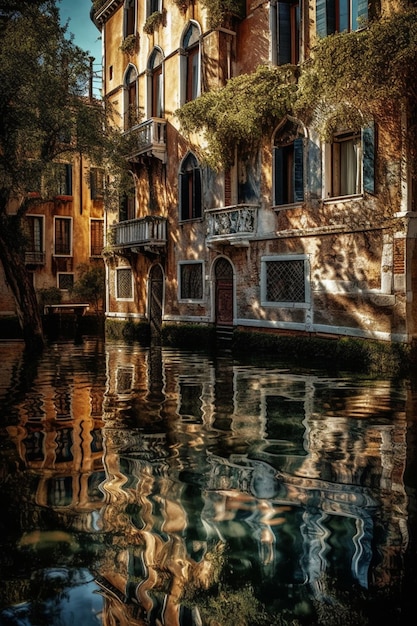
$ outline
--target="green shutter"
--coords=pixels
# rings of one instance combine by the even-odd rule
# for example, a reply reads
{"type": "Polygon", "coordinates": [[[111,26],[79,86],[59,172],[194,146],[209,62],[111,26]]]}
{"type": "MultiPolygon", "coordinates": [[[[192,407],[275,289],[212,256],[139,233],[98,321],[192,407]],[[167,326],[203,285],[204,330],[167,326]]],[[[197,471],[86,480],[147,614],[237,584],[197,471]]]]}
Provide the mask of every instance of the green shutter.
{"type": "Polygon", "coordinates": [[[194,174],[193,179],[193,192],[194,196],[193,201],[193,217],[197,218],[201,217],[202,213],[202,206],[201,183],[201,169],[195,169],[193,173],[194,174]]]}
{"type": "Polygon", "coordinates": [[[274,147],[273,151],[274,167],[274,205],[281,205],[284,203],[283,192],[283,152],[282,148],[274,147]]]}
{"type": "Polygon", "coordinates": [[[321,151],[319,146],[310,139],[309,138],[307,151],[308,159],[308,177],[307,184],[310,196],[313,199],[321,198],[322,192],[322,174],[321,151]]]}
{"type": "Polygon", "coordinates": [[[364,191],[372,194],[375,193],[375,129],[373,123],[362,129],[363,160],[363,185],[364,191]]]}
{"type": "Polygon", "coordinates": [[[278,2],[278,43],[277,41],[278,51],[277,57],[279,66],[280,65],[291,63],[291,38],[290,15],[290,9],[291,5],[288,3],[278,2]]]}

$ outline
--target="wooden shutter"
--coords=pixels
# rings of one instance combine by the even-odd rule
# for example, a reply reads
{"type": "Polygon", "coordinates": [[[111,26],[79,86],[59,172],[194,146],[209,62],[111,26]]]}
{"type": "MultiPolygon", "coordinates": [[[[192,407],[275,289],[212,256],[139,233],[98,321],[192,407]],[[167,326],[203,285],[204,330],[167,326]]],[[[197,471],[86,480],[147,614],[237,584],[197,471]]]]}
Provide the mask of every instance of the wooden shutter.
{"type": "Polygon", "coordinates": [[[364,191],[371,193],[375,193],[375,129],[373,123],[362,129],[363,164],[363,183],[364,191]]]}
{"type": "Polygon", "coordinates": [[[284,203],[283,194],[283,163],[284,161],[283,156],[283,152],[282,148],[274,147],[273,153],[274,163],[274,205],[280,205],[284,203]]]}
{"type": "Polygon", "coordinates": [[[278,65],[291,63],[291,35],[290,12],[291,5],[288,3],[278,2],[278,29],[277,27],[278,34],[278,65]]]}
{"type": "Polygon", "coordinates": [[[308,141],[307,155],[308,163],[308,177],[307,184],[310,196],[313,199],[321,198],[322,194],[322,174],[321,151],[319,146],[310,139],[308,141]]]}
{"type": "Polygon", "coordinates": [[[202,212],[202,208],[201,206],[202,202],[201,191],[201,170],[196,168],[193,172],[193,217],[198,218],[196,217],[201,217],[202,212]]]}
{"type": "Polygon", "coordinates": [[[304,178],[303,155],[304,154],[303,147],[304,145],[303,138],[298,138],[294,140],[294,165],[293,176],[294,202],[300,202],[304,200],[304,178]]]}
{"type": "Polygon", "coordinates": [[[336,28],[336,20],[335,7],[336,3],[332,0],[316,0],[316,30],[319,37],[324,37],[335,32],[336,28]]]}

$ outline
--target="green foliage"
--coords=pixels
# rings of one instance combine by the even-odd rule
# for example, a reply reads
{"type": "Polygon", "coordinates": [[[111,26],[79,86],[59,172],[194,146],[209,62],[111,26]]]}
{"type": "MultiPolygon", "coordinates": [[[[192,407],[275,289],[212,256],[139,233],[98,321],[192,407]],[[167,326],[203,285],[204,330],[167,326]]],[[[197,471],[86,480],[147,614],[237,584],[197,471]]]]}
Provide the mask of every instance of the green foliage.
{"type": "Polygon", "coordinates": [[[354,129],[363,126],[366,121],[374,117],[395,116],[399,109],[398,103],[407,99],[415,104],[417,95],[414,71],[417,54],[417,9],[413,8],[369,23],[363,30],[333,34],[320,40],[312,53],[312,57],[303,65],[298,85],[298,95],[295,105],[295,112],[300,115],[308,122],[318,121],[318,129],[325,138],[331,133],[337,124],[354,129]]]}
{"type": "Polygon", "coordinates": [[[60,290],[56,287],[52,287],[48,288],[37,290],[38,300],[42,310],[45,305],[60,304],[62,300],[62,294],[60,290]]]}
{"type": "Polygon", "coordinates": [[[142,344],[146,345],[149,343],[150,335],[150,327],[148,322],[135,322],[131,320],[125,321],[111,319],[107,318],[105,321],[105,331],[106,339],[115,341],[119,340],[123,340],[131,342],[136,341],[142,344]]]}
{"type": "Polygon", "coordinates": [[[93,305],[97,315],[99,312],[101,303],[104,299],[105,295],[105,271],[103,266],[91,266],[87,264],[81,264],[78,268],[80,275],[79,279],[74,284],[72,288],[71,293],[82,300],[85,300],[93,305]]]}
{"type": "Polygon", "coordinates": [[[296,88],[293,74],[288,66],[280,67],[259,66],[254,73],[241,75],[230,79],[224,88],[207,92],[196,99],[187,103],[180,109],[175,111],[185,135],[204,129],[207,147],[199,157],[214,169],[230,166],[234,160],[236,149],[245,155],[257,148],[264,134],[272,130],[285,114],[291,111],[296,88]]]}
{"type": "Polygon", "coordinates": [[[243,16],[245,4],[242,0],[202,0],[202,5],[208,10],[209,22],[209,26],[212,28],[216,28],[224,23],[226,16],[230,15],[243,16]]]}
{"type": "Polygon", "coordinates": [[[143,28],[144,32],[148,34],[152,34],[157,27],[161,24],[163,23],[164,16],[162,12],[156,11],[149,16],[146,21],[143,28]]]}

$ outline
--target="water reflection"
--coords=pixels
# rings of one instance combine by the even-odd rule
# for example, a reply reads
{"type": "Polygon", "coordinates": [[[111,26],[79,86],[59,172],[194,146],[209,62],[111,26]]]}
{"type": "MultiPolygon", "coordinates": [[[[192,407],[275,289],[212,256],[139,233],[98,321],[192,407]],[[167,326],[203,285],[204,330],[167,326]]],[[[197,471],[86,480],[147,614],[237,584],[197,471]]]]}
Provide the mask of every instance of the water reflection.
{"type": "Polygon", "coordinates": [[[0,344],[3,367],[0,376],[0,474],[3,511],[0,522],[0,625],[143,624],[174,626],[246,626],[284,624],[372,624],[389,617],[390,624],[405,624],[405,595],[415,584],[416,483],[413,470],[416,448],[415,395],[408,380],[370,380],[349,375],[330,377],[317,371],[295,371],[275,363],[247,364],[233,360],[230,354],[211,355],[120,344],[106,344],[94,339],[77,346],[62,343],[50,347],[35,367],[28,371],[20,344],[0,344]]]}

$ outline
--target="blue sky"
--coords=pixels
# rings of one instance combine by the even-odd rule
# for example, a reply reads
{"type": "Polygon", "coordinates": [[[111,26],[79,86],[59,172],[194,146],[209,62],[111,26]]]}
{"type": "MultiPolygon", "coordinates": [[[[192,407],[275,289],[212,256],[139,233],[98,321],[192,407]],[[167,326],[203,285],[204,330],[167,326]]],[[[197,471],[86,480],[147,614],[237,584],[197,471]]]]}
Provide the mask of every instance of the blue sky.
{"type": "Polygon", "coordinates": [[[59,9],[62,23],[65,24],[69,19],[68,32],[74,34],[74,43],[95,58],[95,65],[101,63],[101,47],[100,32],[93,23],[90,18],[90,11],[92,4],[91,0],[58,0],[57,5],[59,9]]]}

